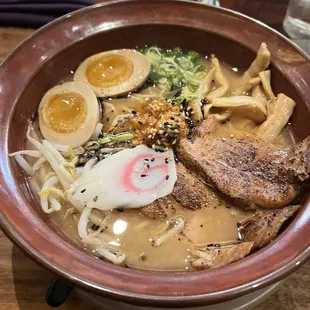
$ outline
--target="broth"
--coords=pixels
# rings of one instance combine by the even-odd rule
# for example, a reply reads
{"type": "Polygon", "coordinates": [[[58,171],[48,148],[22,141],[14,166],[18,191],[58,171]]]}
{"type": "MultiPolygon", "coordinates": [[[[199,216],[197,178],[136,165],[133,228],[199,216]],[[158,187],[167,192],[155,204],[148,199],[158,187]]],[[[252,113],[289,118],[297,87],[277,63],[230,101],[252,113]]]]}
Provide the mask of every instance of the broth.
{"type": "MultiPolygon", "coordinates": [[[[139,209],[133,210],[124,210],[121,212],[114,210],[108,212],[104,230],[101,239],[110,245],[127,253],[126,265],[131,267],[155,270],[189,270],[189,264],[190,256],[188,252],[189,248],[195,244],[206,244],[237,240],[237,222],[250,215],[252,213],[242,211],[230,206],[218,197],[216,193],[211,190],[214,194],[214,198],[212,202],[208,207],[193,211],[182,208],[177,202],[172,201],[173,207],[176,209],[175,216],[182,216],[187,224],[182,232],[169,239],[163,245],[156,247],[152,242],[157,235],[166,227],[166,220],[157,221],[147,218],[140,213],[139,209]],[[174,255],[167,255],[172,252],[174,255]]],[[[80,242],[77,230],[77,215],[69,215],[63,220],[67,208],[62,208],[64,209],[53,215],[53,221],[60,231],[76,242],[80,242]]],[[[96,253],[96,246],[88,245],[84,249],[96,253]]]]}

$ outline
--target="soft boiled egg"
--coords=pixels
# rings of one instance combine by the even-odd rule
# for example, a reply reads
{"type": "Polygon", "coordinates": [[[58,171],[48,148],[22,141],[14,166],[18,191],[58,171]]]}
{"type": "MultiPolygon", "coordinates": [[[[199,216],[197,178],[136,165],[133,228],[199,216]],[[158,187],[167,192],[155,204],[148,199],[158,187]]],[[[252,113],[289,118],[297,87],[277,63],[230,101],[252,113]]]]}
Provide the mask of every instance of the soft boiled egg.
{"type": "Polygon", "coordinates": [[[77,147],[85,143],[90,139],[99,120],[99,108],[97,98],[91,87],[84,83],[78,82],[66,82],[51,89],[45,94],[40,103],[39,108],[39,123],[40,129],[44,138],[54,143],[65,145],[69,145],[73,147],[77,147]]]}
{"type": "Polygon", "coordinates": [[[108,210],[116,208],[138,208],[149,204],[159,198],[170,194],[173,190],[177,177],[173,151],[171,149],[162,153],[156,152],[144,145],[140,145],[132,149],[123,150],[106,158],[97,164],[89,171],[82,175],[73,185],[68,194],[68,198],[71,203],[98,209],[103,210],[108,210]]]}
{"type": "Polygon", "coordinates": [[[74,80],[84,82],[89,84],[95,92],[98,97],[113,97],[127,93],[137,89],[144,84],[147,79],[150,72],[150,64],[147,58],[139,52],[135,50],[125,49],[115,50],[99,53],[88,58],[79,66],[74,75],[74,80]]]}

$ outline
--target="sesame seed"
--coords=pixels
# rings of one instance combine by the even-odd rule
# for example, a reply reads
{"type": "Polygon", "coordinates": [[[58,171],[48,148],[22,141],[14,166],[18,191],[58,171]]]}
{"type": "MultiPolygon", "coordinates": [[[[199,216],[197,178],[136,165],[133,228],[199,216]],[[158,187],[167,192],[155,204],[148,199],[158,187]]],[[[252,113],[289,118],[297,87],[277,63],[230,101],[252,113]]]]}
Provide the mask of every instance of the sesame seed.
{"type": "Polygon", "coordinates": [[[164,179],[168,180],[169,179],[169,175],[166,175],[166,178],[164,179]]]}
{"type": "Polygon", "coordinates": [[[146,177],[148,175],[142,174],[141,177],[146,177]]]}
{"type": "Polygon", "coordinates": [[[154,162],[155,160],[154,156],[151,160],[151,162],[154,162]]]}
{"type": "Polygon", "coordinates": [[[84,189],[80,191],[82,192],[80,193],[83,193],[87,190],[85,189],[84,189]]]}
{"type": "Polygon", "coordinates": [[[94,203],[95,202],[98,200],[98,196],[95,196],[93,199],[94,203]]]}

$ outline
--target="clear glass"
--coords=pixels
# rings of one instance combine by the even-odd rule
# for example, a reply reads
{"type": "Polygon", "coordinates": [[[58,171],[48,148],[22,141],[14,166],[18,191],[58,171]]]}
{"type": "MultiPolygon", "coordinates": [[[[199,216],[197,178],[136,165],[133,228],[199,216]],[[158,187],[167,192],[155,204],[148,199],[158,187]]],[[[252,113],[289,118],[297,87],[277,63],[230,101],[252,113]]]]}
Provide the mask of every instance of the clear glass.
{"type": "Polygon", "coordinates": [[[290,38],[303,48],[310,54],[310,0],[290,0],[287,10],[285,18],[283,24],[283,26],[290,38]]]}

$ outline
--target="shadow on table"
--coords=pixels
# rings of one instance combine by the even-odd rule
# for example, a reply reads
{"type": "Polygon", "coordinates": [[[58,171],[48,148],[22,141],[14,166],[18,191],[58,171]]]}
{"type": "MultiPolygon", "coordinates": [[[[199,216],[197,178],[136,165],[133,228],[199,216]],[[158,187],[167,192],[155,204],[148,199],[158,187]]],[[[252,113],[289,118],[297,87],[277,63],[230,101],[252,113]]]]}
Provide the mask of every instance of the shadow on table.
{"type": "MultiPolygon", "coordinates": [[[[45,297],[46,291],[54,277],[52,274],[41,267],[28,258],[24,253],[15,246],[12,248],[12,270],[16,295],[20,310],[48,310],[53,309],[47,305],[45,301],[45,297]]],[[[85,307],[79,299],[73,293],[65,304],[55,309],[64,310],[69,309],[84,310],[89,309],[89,307],[85,307]]]]}

